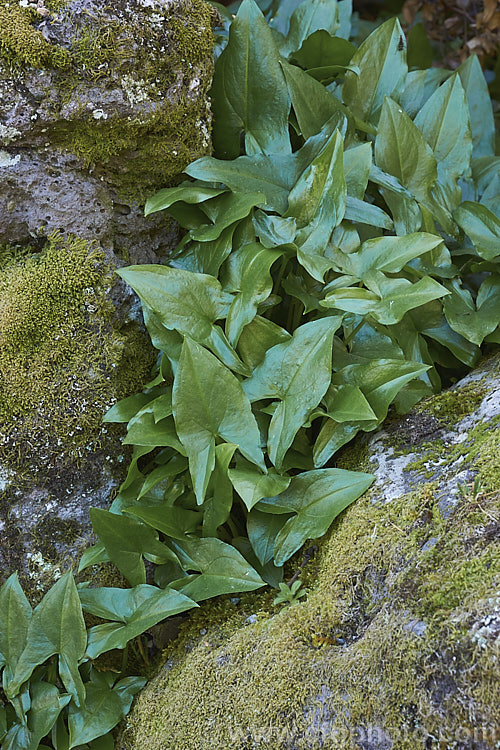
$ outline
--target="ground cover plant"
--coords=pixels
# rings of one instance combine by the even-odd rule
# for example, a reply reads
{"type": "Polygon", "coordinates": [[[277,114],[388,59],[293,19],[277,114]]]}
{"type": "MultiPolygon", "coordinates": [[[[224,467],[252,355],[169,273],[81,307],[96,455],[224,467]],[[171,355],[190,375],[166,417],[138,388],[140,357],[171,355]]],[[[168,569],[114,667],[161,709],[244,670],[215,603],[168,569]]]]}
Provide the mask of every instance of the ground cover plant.
{"type": "Polygon", "coordinates": [[[213,88],[215,154],[188,165],[185,181],[150,198],[145,212],[168,211],[186,232],[168,265],[132,266],[119,272],[141,298],[145,322],[159,356],[153,379],[143,391],[116,404],[104,419],[127,424],[125,443],[134,447],[127,477],[109,510],[90,511],[99,542],[83,554],[80,572],[97,563],[114,563],[131,588],[77,586],[70,572],[62,577],[33,611],[13,574],[0,590],[0,659],[5,700],[0,712],[1,750],[90,748],[102,750],[113,746],[111,732],[145,680],[98,669],[100,655],[126,645],[166,617],[189,610],[211,596],[253,590],[268,583],[280,590],[278,601],[292,601],[303,593],[283,588],[283,566],[306,540],[323,536],[336,516],[370,486],[373,475],[336,468],[337,453],[359,432],[371,432],[386,418],[389,408],[404,412],[476,363],[484,343],[500,344],[500,158],[494,155],[494,122],[486,85],[477,58],[470,58],[454,73],[440,69],[408,70],[405,38],[397,19],[386,21],[358,49],[351,42],[351,8],[348,0],[262,3],[265,16],[253,0],[244,0],[234,20],[227,14],[217,40],[218,57],[213,88]],[[83,611],[99,623],[86,628],[83,611]]]}

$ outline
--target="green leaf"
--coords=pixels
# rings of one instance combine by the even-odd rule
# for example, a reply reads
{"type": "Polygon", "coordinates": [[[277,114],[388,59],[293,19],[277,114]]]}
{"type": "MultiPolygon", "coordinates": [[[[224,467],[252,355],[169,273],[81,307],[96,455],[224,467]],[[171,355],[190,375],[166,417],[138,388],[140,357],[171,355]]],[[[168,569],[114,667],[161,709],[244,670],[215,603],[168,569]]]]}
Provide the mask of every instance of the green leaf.
{"type": "Polygon", "coordinates": [[[145,210],[145,216],[155,212],[169,208],[173,204],[179,201],[190,204],[198,204],[217,196],[224,192],[224,189],[208,187],[192,183],[181,185],[177,187],[162,189],[146,201],[145,210]]]}
{"type": "Polygon", "coordinates": [[[437,161],[437,170],[438,178],[442,183],[455,182],[463,173],[468,171],[472,152],[472,144],[467,103],[464,90],[458,75],[454,75],[439,87],[429,99],[417,115],[414,121],[432,150],[437,161]]]}
{"type": "Polygon", "coordinates": [[[166,418],[156,423],[152,412],[143,412],[136,416],[130,421],[126,437],[123,442],[127,444],[146,446],[151,448],[156,447],[171,447],[183,453],[183,449],[176,432],[174,423],[171,417],[166,418]]]}
{"type": "Polygon", "coordinates": [[[176,561],[175,555],[164,545],[159,542],[157,533],[150,527],[131,518],[105,510],[96,508],[90,508],[90,516],[94,530],[103,544],[110,558],[125,578],[129,581],[132,586],[145,583],[146,577],[143,555],[153,555],[165,561],[170,560],[176,561]]]}
{"type": "Polygon", "coordinates": [[[374,480],[374,475],[337,469],[323,469],[306,472],[293,478],[289,487],[280,497],[280,504],[289,508],[295,515],[287,521],[277,535],[274,546],[274,559],[276,565],[281,565],[299,549],[308,538],[317,538],[325,534],[335,517],[350,504],[364,493],[374,480]]]}
{"type": "Polygon", "coordinates": [[[441,84],[445,80],[451,75],[450,71],[444,70],[440,68],[430,68],[429,70],[409,71],[404,88],[399,99],[401,105],[408,115],[413,119],[422,108],[425,103],[441,84]]]}
{"type": "Polygon", "coordinates": [[[211,335],[214,322],[218,319],[225,317],[233,298],[223,292],[220,283],[211,276],[162,266],[150,265],[132,266],[118,270],[119,275],[131,286],[145,304],[155,313],[166,328],[176,330],[183,335],[190,336],[201,343],[207,340],[211,335]]]}
{"type": "Polygon", "coordinates": [[[295,241],[298,246],[297,257],[300,263],[315,279],[322,281],[324,274],[331,266],[331,260],[324,257],[323,253],[333,230],[343,219],[346,206],[346,187],[343,170],[343,140],[337,129],[319,154],[306,169],[290,192],[287,215],[295,218],[299,226],[303,227],[298,233],[295,241]]]}
{"type": "Polygon", "coordinates": [[[442,237],[423,232],[417,232],[401,237],[380,237],[366,240],[357,252],[347,256],[346,265],[347,272],[364,280],[371,272],[380,271],[387,273],[398,273],[410,261],[428,252],[442,244],[442,237]]]}
{"type": "MultiPolygon", "coordinates": [[[[385,96],[397,97],[403,86],[407,73],[405,35],[396,17],[387,21],[373,31],[351,58],[350,64],[358,66],[359,75],[347,70],[343,90],[343,100],[356,116],[364,120],[377,124],[385,96]]],[[[385,126],[381,124],[378,132],[384,133],[385,126]]]]}
{"type": "Polygon", "coordinates": [[[219,526],[226,522],[229,517],[233,502],[233,487],[228,475],[229,466],[237,446],[229,443],[223,443],[215,447],[215,467],[208,486],[206,498],[202,507],[203,513],[203,537],[216,537],[219,526]]]}
{"type": "Polygon", "coordinates": [[[326,90],[324,86],[299,68],[282,61],[282,65],[293,106],[301,133],[306,140],[319,132],[332,117],[336,117],[337,127],[341,127],[345,119],[343,105],[330,93],[326,90]]]}
{"type": "Polygon", "coordinates": [[[470,117],[473,147],[473,157],[494,156],[495,130],[492,106],[485,78],[477,56],[473,55],[463,62],[457,71],[466,94],[470,117]]]}
{"type": "Polygon", "coordinates": [[[38,750],[42,739],[49,733],[63,708],[71,701],[71,695],[61,695],[55,686],[46,682],[36,681],[30,687],[31,707],[25,724],[15,724],[10,728],[2,742],[2,750],[38,750]]]}
{"type": "Polygon", "coordinates": [[[394,229],[394,224],[390,217],[381,209],[377,206],[357,199],[347,195],[346,204],[346,209],[344,219],[357,223],[365,224],[390,230],[394,229]]]}
{"type": "Polygon", "coordinates": [[[289,340],[291,336],[286,330],[266,318],[257,315],[243,330],[238,343],[238,349],[243,360],[249,367],[252,370],[262,362],[268,349],[278,344],[289,340]]]}
{"type": "Polygon", "coordinates": [[[271,472],[265,475],[259,472],[255,467],[248,463],[242,461],[237,464],[236,468],[229,469],[228,473],[230,480],[236,491],[243,500],[248,510],[251,510],[258,501],[265,497],[272,497],[278,495],[286,489],[290,483],[290,477],[271,472]]]}
{"type": "Polygon", "coordinates": [[[77,665],[84,655],[87,642],[87,634],[76,587],[72,574],[68,572],[59,579],[47,593],[34,611],[28,627],[25,647],[17,663],[13,677],[8,688],[8,695],[12,697],[18,693],[21,686],[31,675],[36,666],[42,664],[53,655],[58,655],[59,673],[66,690],[72,695],[76,705],[81,705],[85,698],[85,690],[77,665]]]}
{"type": "Polygon", "coordinates": [[[261,565],[265,565],[271,561],[273,557],[275,538],[280,531],[287,520],[288,516],[287,514],[274,515],[270,513],[264,513],[254,508],[248,515],[247,520],[247,529],[250,542],[257,558],[261,565]]]}
{"type": "Polygon", "coordinates": [[[192,176],[201,180],[221,182],[234,191],[251,191],[263,194],[268,208],[276,211],[280,214],[286,212],[289,188],[293,185],[295,171],[294,160],[289,156],[274,154],[270,157],[262,154],[254,154],[250,156],[241,156],[231,161],[221,160],[206,156],[199,159],[186,168],[186,172],[192,176]]]}
{"type": "Polygon", "coordinates": [[[84,610],[101,618],[114,621],[94,626],[89,631],[89,640],[87,648],[87,656],[92,659],[107,651],[117,648],[122,650],[130,640],[143,633],[165,618],[188,610],[198,605],[184,594],[168,589],[161,589],[143,583],[131,589],[124,589],[105,587],[81,589],[79,593],[84,610]]]}
{"type": "Polygon", "coordinates": [[[119,401],[112,407],[108,410],[103,418],[103,422],[107,423],[116,422],[128,422],[147,404],[155,398],[155,393],[139,393],[119,401]]]}
{"type": "Polygon", "coordinates": [[[327,416],[339,423],[351,421],[361,421],[377,419],[376,415],[359,387],[352,385],[347,384],[343,385],[331,385],[325,396],[326,412],[327,416]]]}
{"type": "Polygon", "coordinates": [[[236,346],[243,328],[254,319],[259,305],[267,299],[272,290],[273,280],[270,274],[271,265],[282,255],[279,251],[268,249],[257,243],[250,243],[233,252],[226,263],[223,287],[225,291],[235,295],[226,319],[226,333],[232,346],[236,346]]]}
{"type": "Polygon", "coordinates": [[[459,282],[455,280],[451,282],[450,287],[451,295],[444,300],[444,310],[446,318],[452,329],[460,334],[469,341],[480,346],[485,337],[494,331],[500,323],[500,275],[495,274],[484,280],[479,289],[475,304],[470,292],[460,286],[459,282]]]}
{"type": "Polygon", "coordinates": [[[421,132],[397,103],[390,98],[386,98],[381,111],[378,133],[375,142],[375,162],[383,171],[397,178],[402,185],[409,190],[414,197],[423,202],[429,198],[429,194],[437,179],[437,163],[430,147],[426,142],[421,132]]]}
{"type": "Polygon", "coordinates": [[[283,82],[283,74],[280,68],[279,55],[271,32],[262,14],[253,0],[243,0],[230,28],[228,45],[217,61],[213,85],[214,131],[213,136],[216,152],[225,158],[233,158],[239,155],[241,130],[245,132],[245,144],[247,153],[291,153],[291,148],[288,133],[289,98],[283,82]]]}
{"type": "Polygon", "coordinates": [[[312,223],[316,225],[321,224],[325,226],[325,234],[329,236],[342,219],[345,211],[346,189],[343,167],[343,141],[340,132],[336,129],[323,148],[303,173],[290,192],[289,197],[289,207],[286,215],[296,219],[299,227],[303,227],[312,223]]]}
{"type": "Polygon", "coordinates": [[[317,68],[325,66],[347,66],[356,50],[356,47],[346,39],[331,35],[328,31],[321,29],[315,31],[304,40],[300,48],[293,55],[293,60],[297,62],[302,68],[308,69],[317,68]]]}
{"type": "Polygon", "coordinates": [[[254,206],[265,204],[265,197],[264,193],[256,192],[242,192],[240,193],[227,193],[204,204],[203,209],[212,223],[210,224],[204,224],[190,231],[190,237],[201,242],[213,241],[219,238],[222,233],[235,223],[248,216],[254,206]]]}
{"type": "Polygon", "coordinates": [[[372,147],[370,143],[364,143],[348,149],[344,152],[343,157],[344,175],[346,184],[347,194],[352,197],[361,201],[363,200],[367,186],[372,164],[372,147]]]}
{"type": "Polygon", "coordinates": [[[142,504],[125,508],[125,512],[136,517],[148,525],[164,534],[173,538],[182,540],[188,534],[194,531],[201,521],[201,514],[195,511],[185,509],[178,506],[156,505],[150,506],[142,504]]]}
{"type": "Polygon", "coordinates": [[[4,666],[3,677],[3,688],[7,691],[18,661],[25,646],[28,629],[32,614],[32,609],[19,583],[18,576],[15,572],[5,582],[0,589],[0,668],[4,666]]]}
{"type": "Polygon", "coordinates": [[[423,22],[415,23],[410,29],[408,36],[408,49],[407,53],[408,61],[409,68],[418,68],[423,69],[430,68],[433,62],[434,57],[434,53],[428,37],[423,22]]]}
{"type": "Polygon", "coordinates": [[[237,378],[212,355],[187,337],[184,342],[178,369],[175,377],[173,393],[174,416],[179,437],[188,455],[190,471],[198,503],[203,503],[208,482],[215,464],[215,437],[236,444],[242,455],[265,470],[264,459],[259,444],[259,431],[248,400],[237,378]]]}
{"type": "Polygon", "coordinates": [[[440,298],[449,293],[443,286],[430,277],[424,277],[414,284],[405,279],[380,279],[377,292],[355,287],[336,290],[319,303],[324,307],[337,309],[362,315],[370,314],[380,323],[391,325],[398,323],[408,311],[423,305],[432,300],[440,298]]]}
{"type": "Polygon", "coordinates": [[[180,590],[183,594],[198,602],[213,597],[228,593],[235,593],[254,590],[264,585],[264,581],[235,548],[217,539],[207,538],[179,543],[173,543],[173,547],[186,571],[199,571],[200,575],[190,575],[170,584],[174,588],[180,590]]]}
{"type": "Polygon", "coordinates": [[[351,440],[360,430],[369,431],[373,429],[386,417],[389,406],[403,387],[412,380],[428,370],[428,365],[396,359],[377,359],[373,358],[368,365],[350,365],[333,375],[332,381],[333,385],[350,385],[360,388],[376,416],[376,422],[366,422],[358,420],[350,422],[338,423],[331,419],[326,420],[319,434],[315,444],[313,453],[315,466],[322,466],[334,455],[337,450],[351,440]]]}
{"type": "Polygon", "coordinates": [[[338,19],[337,4],[335,0],[303,0],[293,13],[290,20],[289,30],[285,40],[280,46],[280,53],[286,57],[298,50],[306,39],[319,30],[324,30],[332,36],[334,36],[340,25],[338,19]]]}
{"type": "Polygon", "coordinates": [[[79,709],[71,705],[69,711],[68,723],[70,735],[70,749],[80,746],[106,734],[112,730],[124,715],[128,713],[134,696],[146,683],[146,679],[137,677],[125,677],[112,688],[103,675],[93,671],[90,682],[86,684],[87,695],[85,705],[79,709]]]}
{"type": "Polygon", "coordinates": [[[330,384],[333,335],[342,321],[340,317],[335,317],[316,320],[302,325],[295,331],[291,340],[277,345],[267,351],[264,360],[254,371],[251,377],[244,384],[244,389],[251,401],[255,401],[266,398],[279,399],[279,403],[274,413],[269,427],[268,444],[269,458],[279,470],[286,452],[291,445],[296,434],[307,418],[309,414],[320,402],[330,384]]]}
{"type": "Polygon", "coordinates": [[[471,239],[479,255],[486,260],[493,260],[500,255],[500,221],[497,216],[490,211],[487,207],[475,202],[467,201],[459,206],[452,215],[461,228],[471,239]]]}
{"type": "Polygon", "coordinates": [[[214,240],[206,242],[190,242],[180,255],[170,261],[170,265],[175,268],[196,273],[206,274],[217,277],[219,272],[220,267],[229,255],[232,248],[232,239],[237,225],[233,224],[222,231],[218,238],[214,240]]]}

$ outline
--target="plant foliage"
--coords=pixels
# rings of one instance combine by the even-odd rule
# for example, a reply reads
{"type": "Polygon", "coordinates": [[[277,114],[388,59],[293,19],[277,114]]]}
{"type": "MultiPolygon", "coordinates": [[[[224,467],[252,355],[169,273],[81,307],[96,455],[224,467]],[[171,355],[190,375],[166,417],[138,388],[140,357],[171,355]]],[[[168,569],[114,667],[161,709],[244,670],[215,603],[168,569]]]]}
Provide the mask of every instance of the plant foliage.
{"type": "Polygon", "coordinates": [[[131,589],[76,587],[70,575],[63,576],[33,612],[13,575],[0,590],[0,663],[8,706],[0,709],[1,750],[34,750],[51,739],[54,749],[112,747],[107,733],[127,710],[143,680],[97,671],[91,662],[106,651],[125,648],[128,642],[169,615],[189,610],[208,597],[257,589],[266,582],[281,588],[278,601],[292,601],[303,594],[282,584],[283,566],[308,538],[322,537],[338,514],[370,487],[373,475],[337,468],[336,455],[357,433],[373,431],[392,408],[402,413],[477,362],[483,342],[500,343],[500,157],[494,156],[492,108],[478,61],[471,57],[456,71],[408,70],[405,39],[397,18],[385,22],[357,48],[350,41],[351,0],[312,0],[260,3],[243,0],[234,20],[227,17],[218,39],[218,58],[213,88],[215,156],[204,157],[186,167],[187,179],[176,187],[162,190],[146,204],[146,214],[167,210],[185,231],[169,265],[132,266],[119,273],[139,296],[159,364],[145,391],[117,403],[104,419],[128,425],[125,443],[133,446],[133,457],[125,481],[109,510],[93,509],[92,522],[100,541],[82,557],[80,569],[112,561],[129,583],[131,589]],[[86,631],[81,609],[103,620],[86,631]]]}

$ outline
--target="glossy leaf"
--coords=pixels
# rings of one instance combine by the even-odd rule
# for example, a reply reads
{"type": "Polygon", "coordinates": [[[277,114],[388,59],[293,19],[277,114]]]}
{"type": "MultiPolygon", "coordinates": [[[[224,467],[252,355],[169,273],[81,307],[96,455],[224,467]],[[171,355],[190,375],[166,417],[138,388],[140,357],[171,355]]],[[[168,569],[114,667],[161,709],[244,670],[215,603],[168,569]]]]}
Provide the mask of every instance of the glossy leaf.
{"type": "Polygon", "coordinates": [[[28,627],[25,647],[20,656],[8,689],[8,695],[12,697],[18,692],[21,686],[31,675],[36,666],[42,664],[53,655],[58,655],[59,673],[66,690],[71,694],[76,705],[81,705],[85,699],[85,689],[77,666],[84,655],[87,642],[87,635],[77,591],[72,573],[68,572],[61,577],[47,593],[34,611],[28,627]]]}
{"type": "Polygon", "coordinates": [[[255,401],[266,398],[279,399],[279,403],[273,415],[269,428],[268,445],[269,457],[278,470],[281,466],[285,453],[291,445],[296,434],[310,413],[319,403],[330,383],[331,372],[332,343],[334,334],[342,319],[334,317],[321,319],[305,324],[296,330],[291,340],[275,346],[268,350],[263,361],[244,384],[244,389],[251,401],[255,401]]]}
{"type": "Polygon", "coordinates": [[[332,522],[339,513],[366,491],[373,481],[374,475],[337,469],[324,469],[307,472],[293,478],[289,487],[280,497],[280,504],[295,514],[287,521],[277,535],[274,546],[274,558],[276,566],[283,564],[301,547],[308,538],[316,539],[326,533],[332,522]]]}
{"type": "Polygon", "coordinates": [[[462,63],[457,72],[460,77],[467,99],[470,116],[474,157],[493,156],[494,152],[495,129],[492,106],[485,78],[477,56],[473,55],[462,63]]]}
{"type": "Polygon", "coordinates": [[[3,688],[7,690],[14,673],[19,658],[24,649],[29,625],[32,615],[32,609],[20,585],[17,573],[13,573],[5,582],[0,589],[0,670],[3,666],[3,688]]]}
{"type": "Polygon", "coordinates": [[[451,295],[444,300],[444,310],[446,318],[452,329],[474,344],[481,345],[485,337],[494,331],[500,323],[500,275],[494,274],[484,280],[479,289],[475,303],[470,292],[462,287],[454,280],[450,286],[451,295]]]}
{"type": "Polygon", "coordinates": [[[208,482],[215,464],[215,437],[236,444],[242,455],[265,470],[264,460],[259,444],[258,427],[251,410],[249,401],[236,377],[211,354],[186,337],[174,383],[173,396],[174,416],[179,437],[188,456],[191,476],[198,503],[203,503],[208,482]]]}
{"type": "Polygon", "coordinates": [[[196,603],[186,596],[170,589],[161,589],[143,583],[131,589],[124,589],[105,587],[81,589],[79,593],[83,608],[89,613],[110,621],[90,628],[86,655],[94,660],[99,655],[115,648],[123,649],[129,641],[152,627],[163,619],[196,607],[196,603]]]}
{"type": "Polygon", "coordinates": [[[466,201],[459,206],[454,213],[454,218],[461,228],[471,239],[479,255],[486,260],[493,260],[500,255],[500,219],[485,206],[474,202],[466,201]]]}
{"type": "Polygon", "coordinates": [[[173,547],[186,571],[196,571],[200,574],[192,574],[172,583],[171,587],[175,588],[195,601],[200,601],[223,594],[236,592],[251,591],[261,587],[265,583],[258,574],[235,548],[217,539],[208,538],[190,542],[174,543],[173,547]]]}
{"type": "Polygon", "coordinates": [[[432,150],[437,161],[438,178],[443,183],[450,181],[455,181],[467,170],[472,154],[472,142],[469,119],[469,114],[464,90],[458,75],[454,75],[435,91],[418,113],[414,121],[432,150]]]}
{"type": "Polygon", "coordinates": [[[290,19],[290,26],[285,40],[280,46],[280,51],[282,55],[287,56],[296,51],[302,46],[303,42],[315,32],[319,30],[325,30],[333,37],[340,26],[338,18],[337,3],[333,0],[303,0],[293,13],[290,19]]]}
{"type": "Polygon", "coordinates": [[[228,474],[231,482],[236,491],[243,500],[248,510],[251,510],[256,503],[264,497],[272,497],[281,493],[290,485],[290,477],[271,472],[267,474],[262,474],[252,465],[246,462],[241,462],[234,468],[229,470],[228,474]]]}
{"type": "Polygon", "coordinates": [[[270,274],[271,265],[282,255],[278,250],[270,250],[257,243],[250,243],[233,252],[227,262],[224,280],[224,290],[234,295],[233,301],[229,309],[226,321],[226,334],[232,346],[236,346],[243,328],[255,318],[258,306],[268,298],[272,290],[273,280],[270,274]]]}
{"type": "Polygon", "coordinates": [[[282,62],[286,82],[301,133],[305,139],[318,134],[325,124],[334,116],[337,120],[337,126],[341,127],[345,118],[343,105],[319,83],[298,67],[282,62]]]}
{"type": "Polygon", "coordinates": [[[225,317],[232,301],[231,296],[223,292],[220,283],[209,275],[197,274],[165,266],[143,265],[120,269],[119,274],[154,312],[166,328],[176,330],[183,335],[187,335],[201,342],[206,341],[211,334],[213,323],[218,319],[225,317]]]}
{"type": "Polygon", "coordinates": [[[146,201],[145,214],[147,216],[152,213],[169,208],[173,204],[180,201],[190,204],[198,204],[217,196],[224,192],[224,189],[220,189],[194,184],[185,184],[177,187],[162,189],[146,201]]]}
{"type": "Polygon", "coordinates": [[[289,99],[279,62],[279,55],[270,30],[260,10],[253,0],[243,0],[238,12],[231,25],[228,45],[218,60],[213,85],[215,123],[213,136],[216,150],[227,158],[234,158],[240,154],[240,132],[244,131],[247,154],[261,153],[291,152],[288,130],[289,99]]]}
{"type": "MultiPolygon", "coordinates": [[[[385,96],[397,96],[403,86],[407,72],[405,36],[398,19],[394,18],[385,22],[371,33],[351,58],[350,64],[359,67],[359,76],[347,70],[343,91],[344,101],[358,118],[377,124],[385,96]]],[[[381,124],[379,132],[384,132],[384,128],[381,124]]]]}
{"type": "Polygon", "coordinates": [[[86,699],[85,706],[79,709],[71,705],[69,711],[68,723],[70,735],[70,748],[80,746],[106,734],[112,730],[120,720],[130,709],[134,695],[146,684],[146,679],[137,677],[126,677],[111,687],[104,675],[93,670],[90,682],[86,686],[86,699]]]}
{"type": "Polygon", "coordinates": [[[430,147],[426,142],[421,132],[397,103],[390,98],[386,98],[381,111],[378,133],[375,142],[375,162],[383,171],[393,176],[418,200],[426,201],[437,179],[437,162],[430,147]]]}
{"type": "Polygon", "coordinates": [[[165,562],[169,560],[176,561],[175,555],[164,545],[159,542],[157,534],[152,528],[134,519],[102,509],[90,508],[90,516],[94,530],[103,544],[109,557],[123,575],[133,586],[145,583],[146,577],[143,555],[153,555],[165,562]]]}

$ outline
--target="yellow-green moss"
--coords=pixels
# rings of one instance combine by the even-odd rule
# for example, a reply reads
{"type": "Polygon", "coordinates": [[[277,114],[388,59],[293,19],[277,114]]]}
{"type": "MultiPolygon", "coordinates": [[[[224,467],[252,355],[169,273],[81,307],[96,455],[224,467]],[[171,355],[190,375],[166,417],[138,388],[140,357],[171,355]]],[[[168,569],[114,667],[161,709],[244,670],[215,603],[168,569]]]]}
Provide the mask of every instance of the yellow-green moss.
{"type": "Polygon", "coordinates": [[[441,393],[421,401],[416,408],[417,412],[429,412],[435,416],[440,422],[447,424],[453,423],[474,411],[480,404],[484,397],[485,393],[484,387],[479,383],[471,383],[465,386],[451,390],[446,390],[441,393]]]}
{"type": "Polygon", "coordinates": [[[84,240],[55,234],[49,237],[43,251],[2,267],[0,274],[0,463],[21,468],[30,462],[30,456],[36,455],[36,465],[50,464],[54,455],[65,456],[68,461],[83,457],[96,448],[103,435],[102,414],[116,400],[135,391],[145,380],[154,359],[145,335],[134,326],[121,326],[115,319],[114,309],[108,295],[112,280],[112,273],[101,252],[84,240]]]}
{"type": "MultiPolygon", "coordinates": [[[[143,8],[137,17],[125,4],[116,7],[117,19],[93,17],[91,23],[75,26],[74,35],[66,47],[49,43],[33,24],[42,17],[13,3],[4,3],[0,0],[0,58],[19,74],[26,67],[59,68],[50,85],[57,89],[61,104],[82,101],[78,119],[54,118],[54,125],[45,129],[46,139],[53,147],[76,154],[88,166],[92,164],[105,165],[105,179],[116,186],[122,197],[143,200],[152,190],[175,182],[186,165],[206,153],[210,147],[209,116],[207,93],[212,78],[213,10],[204,0],[186,0],[178,6],[143,8]],[[117,88],[121,87],[132,104],[147,102],[147,107],[136,117],[121,117],[106,111],[99,120],[88,110],[87,89],[102,78],[109,78],[117,88]]],[[[56,11],[65,5],[64,0],[53,0],[48,9],[56,11]]],[[[101,105],[98,100],[95,105],[96,112],[101,105]]]]}
{"type": "Polygon", "coordinates": [[[25,66],[39,68],[63,68],[69,65],[71,61],[71,55],[66,49],[58,45],[52,45],[44,37],[40,31],[36,30],[32,24],[34,19],[42,19],[34,12],[19,6],[18,2],[0,2],[0,59],[5,60],[8,66],[15,69],[25,66]]]}
{"type": "Polygon", "coordinates": [[[257,592],[236,607],[228,599],[206,604],[190,617],[176,643],[165,651],[166,666],[140,695],[118,738],[119,750],[213,750],[267,748],[350,750],[355,747],[403,750],[462,747],[495,747],[498,737],[500,686],[498,679],[498,643],[488,623],[500,579],[500,541],[497,533],[500,510],[500,477],[492,472],[500,451],[500,432],[491,422],[471,430],[468,443],[461,445],[464,457],[461,466],[488,472],[488,491],[474,499],[462,497],[451,515],[444,518],[439,508],[442,490],[437,480],[386,504],[378,503],[370,492],[346,510],[323,541],[307,575],[308,599],[276,613],[270,602],[270,592],[257,592]],[[244,624],[250,613],[258,614],[257,624],[244,624]]]}

